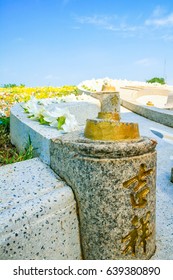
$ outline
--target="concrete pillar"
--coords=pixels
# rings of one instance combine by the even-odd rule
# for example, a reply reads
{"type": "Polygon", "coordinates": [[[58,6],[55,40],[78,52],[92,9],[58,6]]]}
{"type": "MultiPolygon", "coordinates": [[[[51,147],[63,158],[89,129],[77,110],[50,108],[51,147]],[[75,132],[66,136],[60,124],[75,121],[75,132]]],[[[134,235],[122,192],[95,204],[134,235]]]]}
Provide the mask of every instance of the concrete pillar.
{"type": "Polygon", "coordinates": [[[78,204],[78,208],[80,224],[80,231],[83,255],[84,259],[96,260],[129,259],[148,259],[155,253],[155,229],[156,179],[156,153],[155,149],[156,143],[154,140],[145,137],[141,137],[132,140],[112,141],[93,140],[85,138],[82,132],[77,132],[63,136],[61,139],[52,141],[51,146],[51,168],[58,174],[72,187],[78,204]]]}
{"type": "Polygon", "coordinates": [[[92,92],[87,90],[79,89],[78,88],[78,92],[81,94],[84,93],[89,95],[99,100],[101,105],[101,112],[106,112],[119,113],[120,111],[120,97],[119,92],[117,92],[115,87],[110,85],[103,85],[101,91],[92,92]]]}
{"type": "Polygon", "coordinates": [[[115,112],[119,113],[120,111],[120,99],[119,92],[113,91],[101,91],[103,92],[90,93],[90,95],[99,100],[101,104],[101,111],[104,112],[115,112]]]}

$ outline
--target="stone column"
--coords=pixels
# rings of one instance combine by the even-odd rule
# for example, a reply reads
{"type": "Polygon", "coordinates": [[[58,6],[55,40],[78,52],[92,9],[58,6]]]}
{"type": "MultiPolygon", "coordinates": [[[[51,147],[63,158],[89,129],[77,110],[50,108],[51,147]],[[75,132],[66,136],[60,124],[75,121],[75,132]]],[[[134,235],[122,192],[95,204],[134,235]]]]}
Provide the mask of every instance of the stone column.
{"type": "Polygon", "coordinates": [[[65,135],[60,139],[52,140],[51,149],[51,168],[58,174],[71,186],[74,192],[78,205],[82,251],[84,259],[96,260],[131,259],[148,259],[155,253],[155,235],[156,173],[156,153],[155,149],[156,143],[154,140],[145,137],[141,137],[132,140],[112,141],[93,140],[85,138],[82,132],[77,132],[65,135]]]}
{"type": "Polygon", "coordinates": [[[90,95],[99,100],[101,104],[101,111],[104,112],[115,112],[119,113],[120,111],[120,101],[119,92],[113,91],[113,90],[111,91],[103,91],[94,93],[90,93],[90,95]]]}
{"type": "Polygon", "coordinates": [[[120,97],[119,92],[117,92],[115,87],[110,85],[103,85],[101,91],[93,92],[85,90],[79,89],[78,90],[79,94],[83,93],[87,94],[99,100],[101,105],[101,112],[121,113],[120,112],[120,97]]]}

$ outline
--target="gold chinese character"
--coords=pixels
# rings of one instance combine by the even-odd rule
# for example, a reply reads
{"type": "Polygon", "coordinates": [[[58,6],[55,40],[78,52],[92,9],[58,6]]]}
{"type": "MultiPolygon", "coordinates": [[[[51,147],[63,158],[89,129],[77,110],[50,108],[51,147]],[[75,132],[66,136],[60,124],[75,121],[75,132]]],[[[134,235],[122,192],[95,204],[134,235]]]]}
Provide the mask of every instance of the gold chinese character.
{"type": "Polygon", "coordinates": [[[130,250],[133,256],[135,256],[137,247],[140,246],[143,248],[143,252],[146,253],[146,250],[147,240],[151,235],[153,233],[149,232],[149,224],[150,212],[147,212],[146,217],[139,220],[137,215],[134,217],[131,222],[133,226],[134,227],[132,231],[124,237],[122,239],[122,243],[128,242],[128,243],[123,251],[123,254],[127,254],[130,250]]]}
{"type": "Polygon", "coordinates": [[[143,218],[140,219],[141,226],[140,231],[140,244],[143,248],[144,253],[146,253],[146,244],[147,244],[146,240],[150,237],[152,233],[150,232],[149,231],[149,222],[150,214],[152,213],[148,212],[147,213],[145,219],[143,218]]]}
{"type": "Polygon", "coordinates": [[[126,242],[129,241],[129,242],[126,247],[123,251],[124,254],[128,253],[128,251],[131,251],[132,255],[135,255],[136,251],[136,244],[138,240],[138,228],[139,230],[138,222],[138,218],[139,217],[135,216],[132,221],[132,225],[134,226],[134,229],[128,234],[126,236],[122,238],[122,242],[126,242]]]}
{"type": "Polygon", "coordinates": [[[146,167],[144,163],[140,165],[139,174],[130,179],[123,183],[123,187],[128,188],[131,186],[133,186],[136,193],[136,194],[131,193],[130,195],[131,203],[133,208],[141,208],[145,207],[147,202],[146,197],[150,190],[149,191],[149,187],[145,186],[147,185],[147,181],[146,179],[148,175],[152,174],[153,170],[151,169],[150,169],[146,171],[146,167]]]}

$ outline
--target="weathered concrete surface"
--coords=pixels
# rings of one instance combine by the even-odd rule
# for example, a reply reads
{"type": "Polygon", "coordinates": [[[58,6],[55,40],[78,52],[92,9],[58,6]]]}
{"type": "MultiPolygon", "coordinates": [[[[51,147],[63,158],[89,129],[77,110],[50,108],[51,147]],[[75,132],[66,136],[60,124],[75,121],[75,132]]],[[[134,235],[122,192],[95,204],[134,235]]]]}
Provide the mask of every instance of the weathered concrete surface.
{"type": "Polygon", "coordinates": [[[90,93],[90,95],[99,100],[101,104],[101,111],[104,112],[120,112],[120,101],[119,92],[98,92],[94,93],[90,93]]]}
{"type": "Polygon", "coordinates": [[[151,120],[167,126],[173,127],[173,111],[171,110],[162,109],[154,107],[151,107],[139,104],[136,99],[139,97],[149,94],[158,95],[168,95],[169,91],[171,90],[153,89],[138,90],[140,91],[134,90],[124,89],[120,89],[120,91],[121,105],[126,108],[134,112],[151,120]]]}
{"type": "Polygon", "coordinates": [[[173,127],[173,111],[161,109],[154,107],[150,107],[142,105],[137,104],[137,102],[126,100],[122,100],[121,102],[122,106],[123,106],[136,113],[149,119],[159,123],[163,124],[167,126],[173,127]]]}
{"type": "Polygon", "coordinates": [[[160,129],[166,133],[173,134],[173,128],[165,126],[159,123],[154,122],[150,120],[136,114],[122,107],[121,108],[121,113],[122,121],[138,122],[140,130],[141,135],[145,135],[152,138],[156,139],[158,143],[156,148],[157,150],[157,179],[156,186],[157,184],[156,193],[156,252],[152,258],[156,260],[173,260],[173,198],[173,185],[170,181],[171,177],[171,169],[173,165],[173,161],[171,161],[169,157],[173,155],[173,145],[166,142],[155,135],[150,131],[150,128],[160,129]]]}
{"type": "Polygon", "coordinates": [[[173,91],[168,93],[167,101],[165,105],[165,108],[169,109],[173,109],[173,91]]]}
{"type": "Polygon", "coordinates": [[[99,100],[101,105],[101,111],[104,112],[120,112],[120,99],[119,92],[115,92],[107,91],[109,92],[104,91],[96,92],[91,92],[86,90],[80,89],[78,87],[78,91],[80,94],[84,93],[95,98],[99,100]]]}
{"type": "Polygon", "coordinates": [[[78,205],[79,211],[81,242],[84,259],[148,259],[155,253],[155,202],[156,154],[155,150],[156,142],[147,138],[143,138],[135,141],[118,141],[114,142],[102,141],[93,141],[84,138],[81,133],[72,133],[56,140],[53,140],[51,148],[51,166],[54,171],[67,181],[74,191],[78,205]]]}
{"type": "Polygon", "coordinates": [[[46,165],[37,158],[23,162],[7,165],[0,168],[0,191],[1,195],[0,200],[0,259],[47,259],[68,260],[81,258],[78,222],[76,211],[76,204],[73,193],[70,187],[63,181],[46,165]]]}
{"type": "MultiPolygon", "coordinates": [[[[11,108],[10,122],[10,126],[11,142],[16,146],[19,151],[25,149],[28,143],[30,138],[32,145],[34,148],[34,152],[35,156],[39,156],[45,163],[50,164],[50,140],[54,138],[58,138],[63,132],[49,126],[44,125],[40,125],[39,122],[29,119],[27,115],[22,108],[20,103],[16,105],[11,108]]],[[[74,114],[80,126],[84,126],[87,118],[90,117],[95,118],[100,110],[100,102],[93,98],[93,103],[89,102],[77,102],[61,103],[57,106],[68,108],[71,114],[74,114]]]]}

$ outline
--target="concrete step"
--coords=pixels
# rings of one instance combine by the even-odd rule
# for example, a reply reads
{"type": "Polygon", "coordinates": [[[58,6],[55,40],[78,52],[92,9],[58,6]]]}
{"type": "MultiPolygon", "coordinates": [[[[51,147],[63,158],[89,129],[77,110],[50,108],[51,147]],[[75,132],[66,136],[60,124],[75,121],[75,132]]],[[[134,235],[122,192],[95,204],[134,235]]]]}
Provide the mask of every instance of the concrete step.
{"type": "Polygon", "coordinates": [[[0,168],[0,253],[0,259],[55,259],[59,260],[76,259],[81,259],[78,220],[76,210],[76,202],[71,188],[63,181],[45,164],[38,158],[4,166],[0,168]]]}

